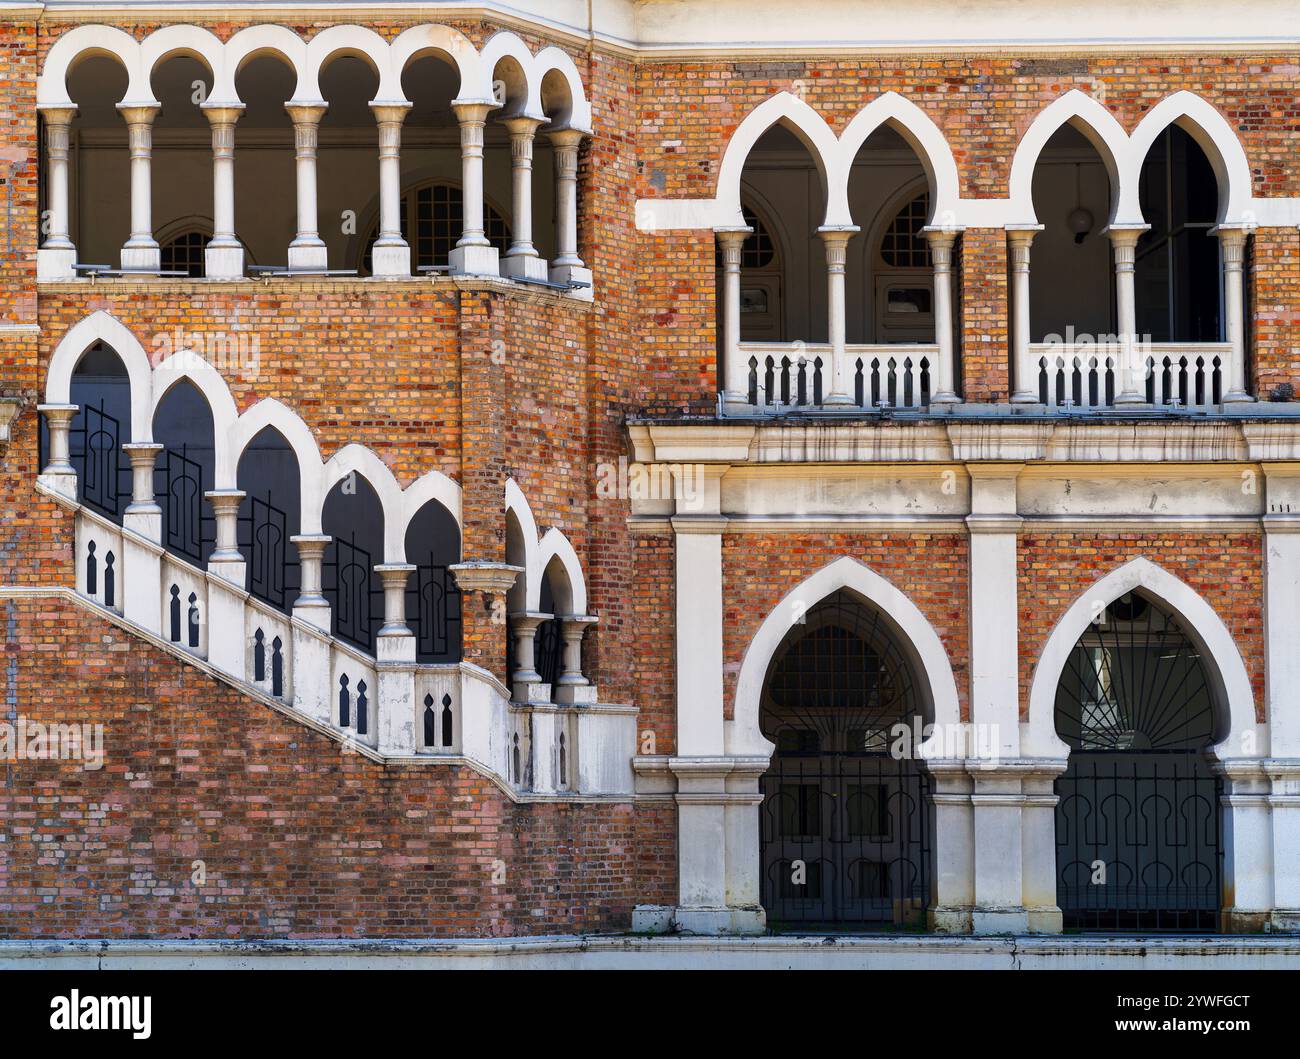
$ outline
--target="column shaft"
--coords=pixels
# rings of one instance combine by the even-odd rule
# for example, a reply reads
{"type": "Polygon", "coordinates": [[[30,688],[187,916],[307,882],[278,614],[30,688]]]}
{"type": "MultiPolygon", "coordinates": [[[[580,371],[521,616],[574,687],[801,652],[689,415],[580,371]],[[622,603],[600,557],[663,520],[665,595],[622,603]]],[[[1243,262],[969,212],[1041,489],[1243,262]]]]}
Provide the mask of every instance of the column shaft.
{"type": "Polygon", "coordinates": [[[297,233],[288,250],[288,265],[291,270],[322,271],[327,268],[327,249],[318,232],[317,179],[317,160],[319,123],[327,108],[326,102],[300,103],[289,102],[284,105],[294,123],[297,219],[297,233]]]}
{"type": "Polygon", "coordinates": [[[121,252],[121,268],[142,271],[158,271],[161,267],[161,251],[152,234],[152,187],[151,182],[152,124],[160,109],[160,105],[130,105],[118,104],[119,109],[127,123],[130,160],[131,206],[131,235],[121,252]]]}

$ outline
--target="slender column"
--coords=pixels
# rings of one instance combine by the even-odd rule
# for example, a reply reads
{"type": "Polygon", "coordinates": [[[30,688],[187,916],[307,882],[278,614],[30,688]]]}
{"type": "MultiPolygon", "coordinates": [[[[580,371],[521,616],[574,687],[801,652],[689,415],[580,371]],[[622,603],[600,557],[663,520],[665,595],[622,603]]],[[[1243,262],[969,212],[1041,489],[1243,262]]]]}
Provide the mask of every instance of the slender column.
{"type": "Polygon", "coordinates": [[[514,670],[510,676],[514,700],[521,702],[546,701],[550,696],[543,691],[542,677],[535,667],[535,633],[543,622],[550,619],[552,615],[539,612],[519,612],[511,615],[511,630],[515,639],[514,650],[514,670]]]}
{"type": "Polygon", "coordinates": [[[1229,369],[1222,403],[1248,402],[1253,399],[1246,390],[1243,267],[1248,230],[1243,227],[1218,226],[1214,230],[1220,241],[1223,265],[1225,337],[1231,348],[1229,369]]]}
{"type": "Polygon", "coordinates": [[[331,627],[331,608],[321,591],[323,554],[332,537],[322,534],[303,534],[290,537],[298,550],[300,570],[300,593],[293,605],[293,699],[295,708],[323,723],[331,724],[333,719],[334,691],[329,634],[331,627]]]}
{"type": "Polygon", "coordinates": [[[69,181],[70,124],[76,113],[75,106],[40,108],[45,125],[48,186],[46,206],[48,213],[46,236],[37,256],[38,279],[46,280],[74,278],[75,273],[76,249],[70,238],[69,181]]]}
{"type": "Polygon", "coordinates": [[[533,221],[532,216],[534,135],[542,119],[519,116],[506,119],[502,122],[510,134],[512,187],[513,239],[502,265],[503,275],[544,280],[548,279],[548,264],[538,254],[532,240],[533,221]]]}
{"type": "Polygon", "coordinates": [[[478,275],[499,275],[498,254],[485,235],[483,197],[483,160],[485,119],[492,104],[485,102],[452,103],[459,122],[462,169],[462,233],[450,256],[451,272],[478,275]]]}
{"type": "Polygon", "coordinates": [[[244,274],[244,250],[235,233],[234,162],[235,126],[244,109],[243,103],[216,104],[208,102],[200,105],[211,126],[213,159],[213,237],[205,249],[205,275],[210,278],[238,278],[244,274]]]}
{"type": "Polygon", "coordinates": [[[1033,363],[1030,347],[1031,334],[1030,315],[1030,247],[1034,237],[1043,225],[1008,227],[1007,233],[1010,249],[1012,277],[1012,358],[1015,374],[1013,393],[1011,399],[1013,403],[1036,403],[1039,399],[1037,364],[1033,363]]]}
{"type": "Polygon", "coordinates": [[[595,703],[597,690],[583,672],[582,647],[585,630],[598,620],[594,615],[565,615],[558,618],[563,644],[562,669],[553,694],[556,702],[566,704],[595,703]]]}
{"type": "Polygon", "coordinates": [[[71,475],[75,480],[75,470],[70,461],[70,430],[71,424],[80,407],[75,404],[41,404],[36,407],[45,417],[48,436],[47,464],[42,470],[42,476],[62,476],[71,475]]]}
{"type": "Polygon", "coordinates": [[[951,404],[959,402],[954,386],[955,361],[952,303],[952,256],[957,230],[938,227],[926,227],[925,232],[932,258],[935,340],[938,347],[934,389],[930,404],[951,404]]]}
{"type": "Polygon", "coordinates": [[[132,476],[132,501],[123,514],[124,526],[154,542],[162,542],[162,511],[156,500],[154,485],[154,472],[157,455],[165,448],[161,443],[132,443],[123,445],[122,449],[131,462],[132,476]]]}
{"type": "Polygon", "coordinates": [[[1113,402],[1117,405],[1145,403],[1145,366],[1142,362],[1144,355],[1139,345],[1136,324],[1135,291],[1135,273],[1136,243],[1148,226],[1110,227],[1105,231],[1111,240],[1114,258],[1119,349],[1119,387],[1113,402]]]}
{"type": "Polygon", "coordinates": [[[327,249],[318,232],[317,185],[317,160],[319,123],[329,105],[323,102],[307,103],[287,102],[285,108],[294,123],[297,209],[297,234],[288,249],[288,265],[291,270],[305,270],[322,271],[327,268],[327,249]]]}
{"type": "Polygon", "coordinates": [[[246,492],[239,490],[213,490],[204,493],[213,508],[215,519],[215,546],[209,560],[210,566],[213,561],[221,562],[234,561],[243,562],[243,557],[238,547],[237,538],[237,524],[239,507],[246,496],[246,492]]]}
{"type": "Polygon", "coordinates": [[[406,622],[405,605],[405,595],[410,573],[416,569],[415,564],[403,563],[378,564],[374,568],[383,583],[384,603],[384,624],[378,632],[378,636],[414,636],[406,622]]]}
{"type": "Polygon", "coordinates": [[[741,260],[744,241],[754,230],[749,227],[715,229],[721,251],[723,266],[723,288],[722,292],[724,389],[723,393],[724,407],[748,405],[748,368],[740,348],[740,320],[741,260]]]}
{"type": "MultiPolygon", "coordinates": [[[[578,254],[578,218],[577,195],[578,153],[584,134],[576,129],[558,129],[549,133],[554,158],[556,189],[556,257],[551,264],[550,277],[553,282],[591,283],[591,273],[578,254]]],[[[581,296],[590,297],[590,288],[584,288],[581,296]]]]}
{"type": "Polygon", "coordinates": [[[860,230],[856,227],[822,227],[818,232],[825,245],[827,264],[828,296],[828,333],[830,348],[830,387],[823,404],[830,406],[853,407],[854,397],[846,350],[845,329],[845,275],[848,240],[860,230]]]}
{"type": "Polygon", "coordinates": [[[402,124],[412,105],[408,102],[396,103],[371,103],[378,127],[380,182],[380,231],[372,250],[372,273],[375,277],[392,278],[405,278],[411,275],[410,247],[401,235],[401,200],[400,155],[402,124]]]}
{"type": "Polygon", "coordinates": [[[161,269],[161,251],[152,233],[152,195],[151,184],[152,124],[161,107],[157,104],[140,105],[117,104],[127,124],[130,161],[131,187],[131,235],[121,252],[121,268],[155,272],[161,269]]]}
{"type": "Polygon", "coordinates": [[[215,547],[208,560],[207,620],[208,624],[207,655],[209,662],[238,679],[246,679],[245,599],[246,563],[238,547],[237,532],[239,508],[247,493],[237,489],[224,489],[204,492],[215,515],[215,547]]]}

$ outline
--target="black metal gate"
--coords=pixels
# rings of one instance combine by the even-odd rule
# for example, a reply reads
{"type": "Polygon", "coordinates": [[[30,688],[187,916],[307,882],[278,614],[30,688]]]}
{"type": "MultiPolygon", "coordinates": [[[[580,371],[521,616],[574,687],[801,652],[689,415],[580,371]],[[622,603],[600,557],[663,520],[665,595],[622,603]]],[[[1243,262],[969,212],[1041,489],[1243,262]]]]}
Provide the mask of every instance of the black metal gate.
{"type": "Polygon", "coordinates": [[[1079,640],[1063,672],[1056,699],[1056,730],[1071,749],[1067,771],[1056,782],[1057,891],[1066,929],[1105,931],[1215,931],[1219,926],[1222,886],[1221,784],[1204,752],[1216,736],[1212,695],[1198,650],[1172,617],[1139,595],[1130,594],[1111,604],[1079,640]]]}
{"type": "Polygon", "coordinates": [[[919,704],[910,671],[881,615],[841,591],[809,611],[776,654],[763,692],[762,727],[778,748],[761,783],[762,899],[771,925],[829,929],[884,926],[924,927],[930,891],[933,829],[928,778],[914,755],[912,736],[920,727],[919,704]]]}

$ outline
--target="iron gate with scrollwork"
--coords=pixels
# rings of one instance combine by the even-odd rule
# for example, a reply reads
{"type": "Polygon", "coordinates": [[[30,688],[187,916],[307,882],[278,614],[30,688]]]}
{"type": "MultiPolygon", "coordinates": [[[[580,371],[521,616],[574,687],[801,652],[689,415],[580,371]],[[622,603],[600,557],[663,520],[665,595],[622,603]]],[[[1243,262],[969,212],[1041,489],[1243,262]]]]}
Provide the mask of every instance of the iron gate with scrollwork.
{"type": "Polygon", "coordinates": [[[1205,754],[1216,734],[1211,690],[1197,649],[1172,616],[1136,593],[1112,602],[1078,641],[1063,672],[1056,699],[1056,731],[1071,748],[1067,771],[1056,782],[1057,893],[1066,929],[1105,931],[1212,931],[1219,928],[1223,849],[1220,819],[1222,785],[1205,754]]]}
{"type": "Polygon", "coordinates": [[[916,756],[912,738],[921,722],[921,704],[909,665],[898,648],[885,617],[841,591],[809,610],[780,647],[767,676],[762,705],[762,730],[777,746],[770,768],[761,781],[762,899],[771,925],[834,928],[924,925],[930,896],[933,822],[928,776],[916,756]]]}

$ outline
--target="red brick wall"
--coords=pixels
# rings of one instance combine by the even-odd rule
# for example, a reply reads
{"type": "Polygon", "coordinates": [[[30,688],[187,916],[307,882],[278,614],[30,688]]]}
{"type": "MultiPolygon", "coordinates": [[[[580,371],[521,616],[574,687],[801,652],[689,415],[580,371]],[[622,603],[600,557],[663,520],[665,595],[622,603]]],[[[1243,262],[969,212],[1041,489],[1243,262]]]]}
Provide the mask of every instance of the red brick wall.
{"type": "Polygon", "coordinates": [[[667,854],[671,824],[661,809],[635,810],[628,804],[515,805],[491,782],[469,768],[382,766],[343,748],[65,600],[0,600],[0,632],[8,665],[0,678],[12,714],[32,721],[104,724],[105,767],[85,772],[77,762],[27,761],[8,765],[0,799],[7,840],[0,844],[0,937],[282,937],[498,935],[627,928],[640,894],[670,891],[675,861],[667,854]],[[194,861],[203,860],[208,883],[198,888],[190,880],[194,861]]]}

